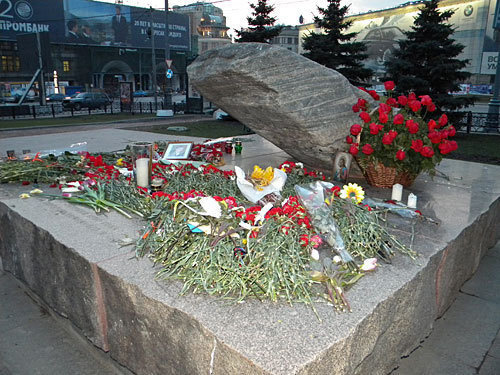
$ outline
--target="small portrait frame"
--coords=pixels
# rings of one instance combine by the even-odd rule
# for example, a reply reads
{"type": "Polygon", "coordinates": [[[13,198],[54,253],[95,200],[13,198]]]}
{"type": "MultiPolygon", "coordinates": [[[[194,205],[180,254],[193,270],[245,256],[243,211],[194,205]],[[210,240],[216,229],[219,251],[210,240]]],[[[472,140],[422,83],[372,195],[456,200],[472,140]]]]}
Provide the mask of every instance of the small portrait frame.
{"type": "Polygon", "coordinates": [[[169,142],[166,149],[164,154],[162,160],[186,160],[190,158],[191,150],[193,146],[193,142],[169,142]]]}

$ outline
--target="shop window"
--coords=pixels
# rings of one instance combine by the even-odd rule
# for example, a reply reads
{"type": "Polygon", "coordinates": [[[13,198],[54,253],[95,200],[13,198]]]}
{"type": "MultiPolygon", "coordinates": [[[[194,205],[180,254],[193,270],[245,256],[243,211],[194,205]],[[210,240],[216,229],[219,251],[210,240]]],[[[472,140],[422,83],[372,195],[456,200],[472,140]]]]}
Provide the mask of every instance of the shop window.
{"type": "Polygon", "coordinates": [[[19,72],[20,68],[20,61],[18,56],[8,56],[3,55],[5,56],[1,56],[2,70],[4,72],[19,72]]]}

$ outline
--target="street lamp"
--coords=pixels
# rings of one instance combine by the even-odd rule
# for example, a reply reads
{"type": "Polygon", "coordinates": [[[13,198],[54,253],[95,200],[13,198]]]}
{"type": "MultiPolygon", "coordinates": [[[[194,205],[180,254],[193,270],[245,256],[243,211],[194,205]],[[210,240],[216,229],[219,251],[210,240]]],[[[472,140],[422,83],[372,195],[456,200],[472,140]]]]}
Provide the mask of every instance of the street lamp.
{"type": "Polygon", "coordinates": [[[172,108],[172,97],[171,92],[172,86],[171,81],[171,77],[168,76],[167,73],[170,68],[171,61],[169,39],[169,4],[168,0],[165,0],[165,12],[166,16],[165,31],[165,56],[166,68],[165,77],[166,81],[164,102],[166,110],[172,108]]]}
{"type": "MultiPolygon", "coordinates": [[[[493,91],[493,95],[489,103],[488,107],[487,128],[492,128],[496,127],[500,131],[499,122],[500,93],[500,50],[498,53],[496,64],[496,72],[493,91]]],[[[493,28],[497,30],[496,35],[496,39],[498,39],[498,32],[500,29],[500,2],[497,2],[496,6],[494,22],[493,23],[493,28]]]]}

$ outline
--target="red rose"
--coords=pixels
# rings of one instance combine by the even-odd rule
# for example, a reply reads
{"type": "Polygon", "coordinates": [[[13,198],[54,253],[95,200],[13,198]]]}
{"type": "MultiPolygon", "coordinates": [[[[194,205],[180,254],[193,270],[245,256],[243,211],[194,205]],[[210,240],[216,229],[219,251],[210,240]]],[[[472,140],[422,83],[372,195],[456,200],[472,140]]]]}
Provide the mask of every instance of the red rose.
{"type": "Polygon", "coordinates": [[[397,107],[398,103],[397,103],[396,99],[392,98],[389,98],[386,100],[386,104],[392,107],[397,107]]]}
{"type": "Polygon", "coordinates": [[[380,112],[379,115],[379,122],[383,124],[387,123],[388,119],[388,117],[387,113],[383,112],[380,112]]]}
{"type": "Polygon", "coordinates": [[[434,150],[430,147],[428,146],[424,146],[421,151],[421,155],[425,157],[431,158],[434,154],[434,150]]]}
{"type": "Polygon", "coordinates": [[[388,113],[391,112],[392,108],[388,104],[384,103],[380,103],[379,108],[379,113],[386,112],[384,113],[388,113]]]}
{"type": "Polygon", "coordinates": [[[366,123],[370,122],[371,120],[370,115],[366,112],[364,111],[360,113],[359,117],[366,123]]]}
{"type": "Polygon", "coordinates": [[[444,114],[439,118],[438,123],[440,127],[441,127],[447,124],[448,120],[447,116],[448,115],[444,114]]]}
{"type": "Polygon", "coordinates": [[[434,103],[431,103],[431,104],[427,106],[427,110],[430,112],[434,112],[436,109],[436,107],[434,103]]]}
{"type": "Polygon", "coordinates": [[[351,146],[349,150],[349,153],[353,155],[354,156],[356,156],[358,154],[359,150],[357,146],[357,143],[352,145],[351,146]]]}
{"type": "Polygon", "coordinates": [[[390,91],[392,91],[395,87],[395,83],[392,81],[388,81],[384,82],[384,84],[385,90],[390,91]]]}
{"type": "Polygon", "coordinates": [[[351,126],[350,131],[353,136],[357,136],[361,132],[362,128],[361,125],[357,124],[355,124],[351,126]]]}
{"type": "Polygon", "coordinates": [[[421,103],[419,101],[415,100],[412,100],[408,102],[409,107],[410,107],[413,112],[417,112],[421,107],[421,103]]]}
{"type": "Polygon", "coordinates": [[[353,112],[354,112],[356,113],[360,111],[360,109],[358,105],[356,104],[352,106],[352,108],[353,112]]]}
{"type": "Polygon", "coordinates": [[[411,92],[408,96],[408,100],[410,101],[411,100],[415,100],[417,99],[415,93],[411,92]]]}
{"type": "Polygon", "coordinates": [[[448,136],[452,137],[456,135],[456,128],[455,130],[454,126],[450,125],[448,128],[448,136]]]}
{"type": "Polygon", "coordinates": [[[435,129],[436,129],[437,125],[435,121],[436,120],[430,120],[428,123],[428,130],[431,131],[435,129]]]}
{"type": "Polygon", "coordinates": [[[385,133],[382,138],[382,143],[388,145],[389,145],[393,142],[394,138],[389,133],[385,133]]]}
{"type": "Polygon", "coordinates": [[[404,120],[404,116],[402,114],[398,113],[398,114],[394,116],[393,122],[396,126],[397,125],[403,124],[404,120]]]}
{"type": "Polygon", "coordinates": [[[358,107],[364,110],[366,110],[366,106],[367,102],[365,99],[359,98],[357,103],[358,107]]]}
{"type": "Polygon", "coordinates": [[[401,106],[405,106],[407,104],[408,100],[409,99],[405,96],[399,96],[398,98],[398,102],[401,106]]]}
{"type": "Polygon", "coordinates": [[[347,136],[346,139],[346,143],[348,144],[352,144],[353,142],[353,138],[351,136],[347,136]]]}
{"type": "Polygon", "coordinates": [[[379,125],[375,123],[370,123],[369,127],[370,133],[370,134],[374,135],[377,135],[383,126],[379,125]]]}
{"type": "Polygon", "coordinates": [[[414,120],[411,119],[406,121],[406,127],[407,127],[410,134],[414,134],[418,132],[419,130],[418,122],[417,124],[414,120]]]}
{"type": "Polygon", "coordinates": [[[458,149],[458,145],[456,141],[452,140],[453,141],[449,141],[450,145],[452,151],[454,151],[458,149]]]}
{"type": "Polygon", "coordinates": [[[406,155],[406,153],[402,150],[398,150],[396,154],[396,158],[401,161],[405,159],[406,155]]]}
{"type": "Polygon", "coordinates": [[[437,144],[441,142],[442,138],[442,134],[434,130],[428,133],[428,138],[430,139],[433,144],[437,144]]]}
{"type": "Polygon", "coordinates": [[[398,134],[398,132],[394,130],[390,130],[388,134],[394,139],[395,139],[398,134]]]}
{"type": "Polygon", "coordinates": [[[367,155],[369,155],[373,153],[374,151],[373,147],[369,144],[365,144],[362,148],[362,152],[367,155]]]}
{"type": "Polygon", "coordinates": [[[423,141],[420,139],[416,139],[418,140],[412,140],[412,144],[411,149],[413,149],[415,152],[420,153],[422,151],[423,147],[423,141]]]}
{"type": "Polygon", "coordinates": [[[380,96],[375,92],[377,91],[371,90],[366,91],[368,92],[373,99],[377,101],[380,100],[380,96]]]}
{"type": "Polygon", "coordinates": [[[424,96],[419,96],[421,99],[421,104],[425,106],[427,106],[431,104],[432,104],[432,100],[430,96],[428,95],[422,95],[424,96]]]}
{"type": "Polygon", "coordinates": [[[438,145],[438,147],[440,151],[440,153],[444,155],[450,153],[452,150],[450,146],[451,141],[444,140],[443,142],[438,145]]]}

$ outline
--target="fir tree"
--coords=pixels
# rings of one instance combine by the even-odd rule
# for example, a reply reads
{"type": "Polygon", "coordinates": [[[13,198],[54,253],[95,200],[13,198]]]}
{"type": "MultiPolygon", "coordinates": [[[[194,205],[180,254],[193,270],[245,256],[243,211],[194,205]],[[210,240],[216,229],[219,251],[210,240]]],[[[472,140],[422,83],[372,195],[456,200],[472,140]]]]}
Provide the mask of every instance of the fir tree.
{"type": "Polygon", "coordinates": [[[235,30],[238,36],[237,42],[252,42],[269,43],[271,39],[280,34],[282,27],[280,26],[273,27],[276,20],[275,18],[270,16],[270,13],[274,10],[274,6],[267,4],[267,0],[259,0],[257,4],[249,4],[253,11],[252,13],[253,17],[247,17],[248,25],[249,23],[248,32],[242,29],[239,31],[235,30]]]}
{"type": "Polygon", "coordinates": [[[395,51],[392,57],[386,62],[387,78],[395,81],[397,93],[406,93],[413,91],[417,96],[429,94],[438,107],[452,110],[473,104],[473,99],[453,96],[449,93],[460,90],[458,83],[468,78],[471,74],[461,70],[468,65],[469,60],[460,60],[456,58],[465,47],[451,38],[455,30],[447,21],[453,14],[452,9],[442,12],[438,11],[438,0],[429,0],[420,10],[410,31],[404,32],[406,39],[398,41],[399,49],[395,51]]]}
{"type": "Polygon", "coordinates": [[[340,0],[328,0],[329,4],[327,8],[323,8],[317,7],[323,18],[315,16],[314,21],[316,25],[326,32],[323,34],[313,32],[309,35],[303,38],[303,48],[307,51],[304,56],[325,66],[336,70],[345,76],[352,84],[361,85],[371,77],[373,73],[371,70],[363,67],[363,60],[367,58],[366,52],[366,45],[362,42],[351,41],[358,34],[353,32],[349,33],[343,32],[351,26],[352,22],[344,20],[350,6],[340,6],[340,0]]]}

